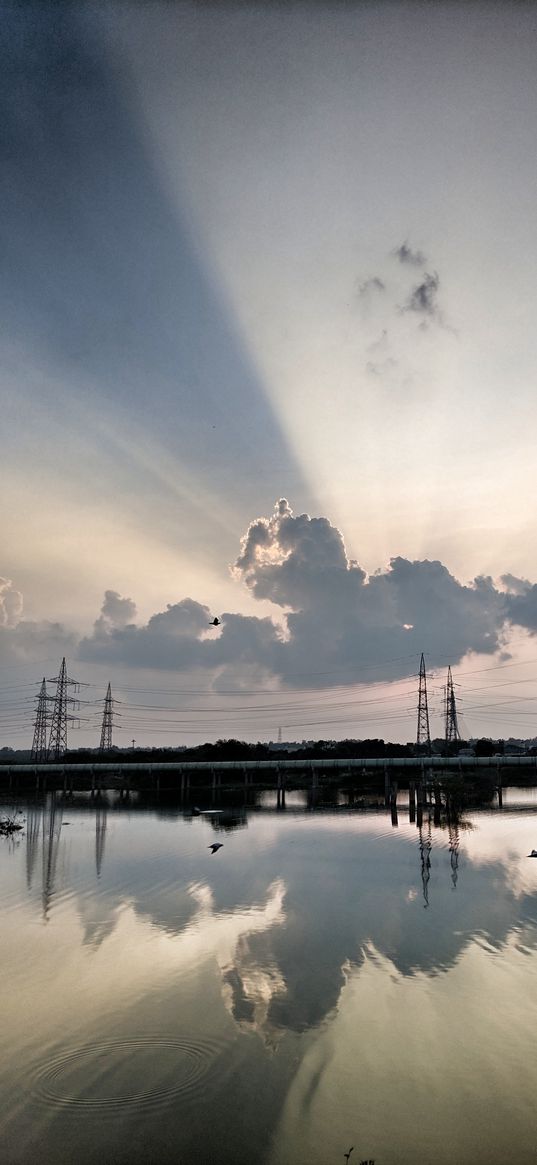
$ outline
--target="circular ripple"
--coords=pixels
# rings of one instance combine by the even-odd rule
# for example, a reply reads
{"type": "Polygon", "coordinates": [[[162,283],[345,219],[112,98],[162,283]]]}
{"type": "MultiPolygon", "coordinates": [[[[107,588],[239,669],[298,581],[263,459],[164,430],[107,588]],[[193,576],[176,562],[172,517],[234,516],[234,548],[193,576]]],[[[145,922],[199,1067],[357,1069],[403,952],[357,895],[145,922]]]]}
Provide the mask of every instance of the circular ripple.
{"type": "Polygon", "coordinates": [[[141,1110],[165,1105],[171,1098],[195,1096],[222,1047],[215,1041],[182,1039],[148,1036],[90,1044],[73,1049],[49,1062],[39,1071],[36,1084],[37,1097],[48,1105],[110,1111],[131,1106],[141,1110]],[[103,1095],[103,1077],[126,1066],[137,1054],[142,1053],[139,1066],[133,1065],[137,1080],[147,1079],[151,1064],[162,1067],[163,1056],[168,1060],[167,1082],[135,1092],[128,1091],[103,1095]],[[85,1076],[78,1091],[69,1087],[69,1078],[76,1074],[85,1076]],[[94,1094],[100,1086],[100,1094],[94,1094]]]}

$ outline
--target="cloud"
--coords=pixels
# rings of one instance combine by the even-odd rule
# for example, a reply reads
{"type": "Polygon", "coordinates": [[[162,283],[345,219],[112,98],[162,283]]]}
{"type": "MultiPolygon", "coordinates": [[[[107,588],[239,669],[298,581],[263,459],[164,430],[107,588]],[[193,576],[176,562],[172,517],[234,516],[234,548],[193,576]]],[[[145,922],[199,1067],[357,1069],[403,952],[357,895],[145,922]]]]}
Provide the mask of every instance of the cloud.
{"type": "Polygon", "coordinates": [[[3,665],[19,665],[27,662],[33,663],[47,662],[55,657],[60,661],[63,655],[74,656],[78,646],[79,636],[59,622],[21,620],[13,627],[0,626],[0,659],[3,665]]]}
{"type": "MultiPolygon", "coordinates": [[[[349,559],[342,534],[327,518],[293,513],[286,498],[280,498],[271,517],[259,517],[248,526],[232,571],[256,600],[269,601],[280,610],[279,620],[225,612],[220,632],[211,632],[209,608],[191,599],[184,599],[152,617],[145,626],[115,626],[101,618],[96,622],[92,636],[81,641],[80,659],[177,670],[201,669],[209,675],[215,687],[245,675],[260,674],[290,687],[310,685],[315,688],[360,678],[360,667],[367,667],[365,679],[381,678],[383,660],[401,657],[393,672],[401,677],[416,671],[415,657],[424,650],[431,665],[461,659],[468,651],[493,653],[503,646],[508,596],[496,588],[490,578],[479,578],[463,586],[440,561],[413,561],[400,557],[392,559],[388,567],[369,577],[359,564],[349,559]]],[[[114,609],[120,598],[114,594],[114,609]]]]}
{"type": "Polygon", "coordinates": [[[537,632],[537,585],[528,584],[525,590],[508,594],[505,598],[505,605],[509,621],[527,629],[533,634],[537,632]]]}
{"type": "Polygon", "coordinates": [[[397,366],[397,361],[392,357],[388,357],[384,360],[379,362],[368,361],[366,365],[366,370],[368,374],[378,377],[383,377],[393,372],[393,371],[397,366]]]}
{"type": "Polygon", "coordinates": [[[532,586],[531,582],[508,573],[502,575],[500,581],[503,585],[506,591],[512,594],[519,595],[523,595],[530,591],[532,586]]]}
{"type": "Polygon", "coordinates": [[[23,599],[22,595],[13,585],[11,580],[0,576],[0,627],[13,627],[18,623],[21,617],[23,608],[23,599]]]}
{"type": "MultiPolygon", "coordinates": [[[[79,658],[89,661],[122,663],[128,666],[180,670],[197,666],[201,645],[200,635],[209,628],[209,608],[188,598],[174,604],[168,604],[165,611],[154,614],[145,626],[137,626],[133,623],[116,624],[110,619],[102,615],[95,623],[92,637],[82,639],[79,648],[79,658]]],[[[124,613],[128,608],[120,607],[120,603],[135,605],[131,601],[123,599],[115,592],[105,592],[113,596],[112,605],[114,611],[120,610],[124,613]]],[[[103,610],[107,604],[106,595],[103,610]]]]}
{"type": "Polygon", "coordinates": [[[132,624],[136,615],[136,604],[129,598],[122,598],[118,592],[113,590],[106,590],[100,616],[95,625],[96,636],[105,635],[115,629],[132,624]]]}
{"type": "MultiPolygon", "coordinates": [[[[415,673],[417,656],[423,651],[431,667],[456,662],[469,652],[493,654],[504,649],[509,628],[513,623],[537,633],[537,586],[506,573],[498,586],[487,576],[463,584],[439,561],[392,558],[387,567],[368,576],[359,563],[348,557],[342,533],[326,518],[294,513],[285,497],[279,499],[271,516],[254,519],[244,534],[232,573],[254,599],[275,605],[274,618],[223,612],[219,629],[212,628],[210,608],[192,598],[183,598],[151,616],[145,625],[135,623],[135,603],[109,589],[91,634],[80,640],[60,624],[19,622],[13,627],[0,626],[0,647],[7,661],[69,654],[84,662],[202,674],[217,690],[231,680],[238,685],[251,683],[254,678],[274,685],[324,687],[343,682],[381,680],[386,659],[393,662],[393,680],[415,673]]],[[[4,582],[4,594],[10,595],[11,584],[4,582]]]]}
{"type": "MultiPolygon", "coordinates": [[[[421,650],[427,651],[431,662],[460,658],[469,650],[491,653],[499,648],[504,620],[504,598],[489,579],[477,579],[467,587],[456,580],[442,563],[394,558],[387,569],[369,577],[359,565],[348,560],[342,534],[325,518],[295,517],[289,510],[264,521],[264,538],[261,546],[257,540],[258,522],[252,523],[243,540],[242,551],[234,568],[255,598],[268,600],[285,609],[288,638],[283,647],[283,679],[292,684],[294,675],[301,674],[301,684],[309,673],[315,686],[314,674],[337,674],[336,682],[355,676],[361,663],[373,668],[376,661],[421,650]]],[[[408,661],[402,665],[402,673],[412,667],[408,661]]]]}
{"type": "Polygon", "coordinates": [[[439,286],[439,277],[437,273],[426,273],[422,282],[413,288],[409,296],[403,309],[405,311],[412,311],[426,316],[440,318],[440,314],[436,298],[439,286]]]}
{"type": "Polygon", "coordinates": [[[424,254],[419,250],[415,251],[412,250],[405,241],[391,253],[403,264],[406,264],[412,266],[423,266],[426,264],[427,260],[424,254]]]}
{"type": "Polygon", "coordinates": [[[358,286],[358,294],[360,298],[372,292],[382,292],[386,290],[386,285],[381,278],[377,276],[373,276],[368,278],[358,286]]]}

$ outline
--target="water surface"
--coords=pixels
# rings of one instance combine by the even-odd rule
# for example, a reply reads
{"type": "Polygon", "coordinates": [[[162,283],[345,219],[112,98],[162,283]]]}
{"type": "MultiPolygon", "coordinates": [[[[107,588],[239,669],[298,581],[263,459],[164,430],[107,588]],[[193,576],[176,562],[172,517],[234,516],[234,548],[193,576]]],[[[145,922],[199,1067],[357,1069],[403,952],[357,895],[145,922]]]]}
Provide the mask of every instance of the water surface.
{"type": "Polygon", "coordinates": [[[351,1162],[373,1157],[376,1163],[534,1163],[537,1157],[536,1094],[537,863],[526,856],[537,844],[536,790],[504,792],[503,809],[469,813],[458,823],[436,825],[426,817],[420,830],[401,809],[396,826],[387,812],[339,809],[310,812],[288,802],[286,813],[265,807],[221,815],[186,816],[178,809],[128,807],[112,800],[63,802],[61,795],[24,806],[24,834],[0,839],[2,1016],[0,1086],[1,1159],[6,1165],[171,1162],[274,1165],[330,1165],[355,1145],[351,1162]],[[215,855],[207,848],[212,841],[224,842],[215,855]]]}

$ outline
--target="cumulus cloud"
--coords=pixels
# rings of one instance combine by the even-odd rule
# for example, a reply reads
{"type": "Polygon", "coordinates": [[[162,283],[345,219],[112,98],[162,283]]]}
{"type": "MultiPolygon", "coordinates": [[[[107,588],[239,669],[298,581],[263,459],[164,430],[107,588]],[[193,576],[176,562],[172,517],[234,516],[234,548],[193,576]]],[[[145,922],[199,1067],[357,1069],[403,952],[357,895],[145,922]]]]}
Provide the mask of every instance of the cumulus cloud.
{"type": "Polygon", "coordinates": [[[532,585],[529,580],[520,578],[509,573],[507,573],[502,575],[500,581],[507,592],[517,595],[521,595],[526,594],[531,589],[532,585]]]}
{"type": "Polygon", "coordinates": [[[272,602],[279,613],[273,618],[227,612],[221,615],[221,626],[212,629],[210,608],[194,599],[182,598],[140,625],[135,622],[136,610],[133,600],[109,589],[91,633],[76,644],[76,637],[59,624],[19,622],[14,627],[0,626],[0,648],[8,660],[76,653],[80,661],[144,668],[202,672],[217,689],[231,679],[238,684],[257,678],[274,685],[325,687],[335,683],[383,678],[383,661],[394,660],[393,679],[414,673],[418,655],[424,651],[430,666],[456,662],[469,652],[493,654],[503,649],[512,623],[537,633],[537,586],[506,573],[497,585],[487,576],[463,584],[439,561],[393,558],[386,568],[368,576],[360,564],[348,557],[342,533],[326,518],[293,513],[287,498],[279,498],[272,515],[255,519],[245,532],[232,572],[255,599],[272,602]]]}
{"type": "MultiPolygon", "coordinates": [[[[360,667],[367,666],[366,679],[375,679],[375,667],[388,658],[401,657],[395,672],[402,676],[415,670],[415,656],[424,649],[431,665],[461,658],[469,651],[493,653],[502,647],[509,595],[497,589],[490,578],[479,578],[464,586],[438,561],[413,561],[400,557],[392,559],[388,567],[369,577],[360,565],[349,559],[342,534],[327,518],[293,513],[286,498],[279,499],[271,517],[259,517],[248,526],[232,571],[255,599],[272,602],[281,612],[279,620],[225,612],[219,632],[210,632],[210,609],[192,599],[184,599],[152,617],[145,626],[116,626],[100,617],[91,636],[81,642],[79,654],[82,659],[175,670],[202,669],[209,674],[216,688],[233,676],[259,674],[287,685],[323,686],[360,678],[360,667]]],[[[120,599],[114,594],[114,611],[120,599]]]]}
{"type": "Polygon", "coordinates": [[[424,266],[427,262],[425,255],[419,250],[412,250],[405,240],[399,247],[394,249],[393,254],[401,263],[415,267],[420,266],[424,266]]]}
{"type": "Polygon", "coordinates": [[[13,585],[11,580],[0,576],[0,627],[11,627],[15,626],[21,617],[23,609],[23,599],[22,595],[13,585]]]}
{"type": "Polygon", "coordinates": [[[281,643],[281,630],[268,618],[259,618],[230,613],[222,614],[222,628],[217,634],[211,633],[210,612],[208,607],[190,598],[186,598],[174,604],[169,604],[164,611],[154,614],[142,627],[131,624],[119,627],[97,620],[92,636],[81,640],[78,655],[81,660],[99,663],[112,663],[135,667],[181,671],[204,669],[216,677],[223,668],[249,669],[253,666],[274,673],[278,672],[277,653],[281,643]]]}
{"type": "Polygon", "coordinates": [[[121,597],[117,591],[107,590],[105,593],[103,605],[101,611],[102,618],[106,620],[113,626],[117,627],[124,626],[133,622],[136,614],[136,604],[129,598],[121,597]]]}
{"type": "Polygon", "coordinates": [[[270,520],[264,519],[264,537],[261,545],[257,538],[258,522],[252,523],[243,540],[242,551],[234,567],[254,597],[271,601],[286,610],[288,637],[283,649],[283,678],[291,683],[294,675],[320,674],[334,670],[339,680],[356,674],[357,664],[374,665],[377,661],[408,652],[426,650],[431,660],[460,658],[469,650],[491,653],[499,649],[505,616],[502,596],[489,579],[478,578],[470,585],[461,585],[441,562],[411,561],[401,557],[393,559],[387,569],[367,578],[364,569],[348,559],[342,535],[326,518],[311,518],[305,514],[294,517],[288,508],[282,516],[277,510],[270,520]]]}
{"type": "Polygon", "coordinates": [[[537,585],[529,585],[526,589],[513,594],[508,594],[505,598],[505,604],[507,615],[510,622],[517,624],[528,630],[533,634],[537,632],[537,585]]]}
{"type": "MultiPolygon", "coordinates": [[[[197,655],[201,646],[200,635],[209,628],[209,609],[189,598],[167,606],[165,611],[153,614],[146,625],[140,627],[123,619],[119,624],[104,614],[95,622],[93,635],[80,641],[79,658],[95,662],[114,662],[139,667],[156,667],[180,670],[197,665],[197,655]]],[[[115,592],[106,592],[102,610],[111,608],[115,614],[120,613],[124,615],[135,606],[130,599],[123,599],[115,592]],[[106,595],[114,597],[111,601],[107,601],[106,595]]]]}
{"type": "Polygon", "coordinates": [[[39,664],[40,661],[47,661],[55,657],[59,660],[65,655],[73,656],[77,648],[79,636],[59,622],[21,620],[14,626],[0,626],[0,659],[4,665],[18,665],[28,662],[39,664]]]}
{"type": "Polygon", "coordinates": [[[3,664],[17,666],[26,662],[37,662],[44,661],[56,656],[60,658],[65,654],[70,654],[77,648],[78,636],[58,622],[24,620],[22,616],[23,612],[23,596],[10,580],[0,576],[0,658],[3,664]]]}

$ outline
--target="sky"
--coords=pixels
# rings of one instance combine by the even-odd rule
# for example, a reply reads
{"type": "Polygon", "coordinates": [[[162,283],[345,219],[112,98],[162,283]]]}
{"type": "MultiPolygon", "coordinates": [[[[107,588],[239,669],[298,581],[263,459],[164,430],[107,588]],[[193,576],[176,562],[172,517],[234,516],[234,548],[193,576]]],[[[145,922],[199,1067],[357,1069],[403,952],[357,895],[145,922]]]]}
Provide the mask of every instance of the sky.
{"type": "Polygon", "coordinates": [[[289,3],[113,3],[105,4],[5,4],[1,50],[2,168],[0,385],[3,426],[0,591],[0,725],[4,744],[30,743],[36,685],[67,657],[70,674],[86,685],[78,743],[96,736],[108,680],[118,701],[117,742],[195,743],[225,735],[255,738],[383,735],[406,741],[415,735],[416,676],[422,650],[430,670],[435,734],[441,732],[441,689],[450,663],[470,734],[534,736],[537,689],[537,553],[533,516],[536,347],[533,309],[536,240],[537,11],[530,4],[289,3]]]}

